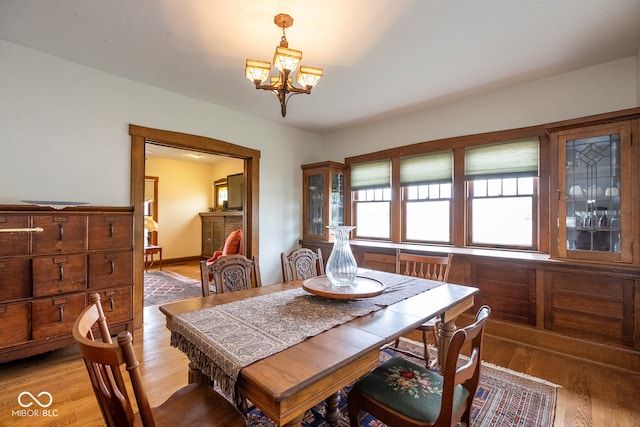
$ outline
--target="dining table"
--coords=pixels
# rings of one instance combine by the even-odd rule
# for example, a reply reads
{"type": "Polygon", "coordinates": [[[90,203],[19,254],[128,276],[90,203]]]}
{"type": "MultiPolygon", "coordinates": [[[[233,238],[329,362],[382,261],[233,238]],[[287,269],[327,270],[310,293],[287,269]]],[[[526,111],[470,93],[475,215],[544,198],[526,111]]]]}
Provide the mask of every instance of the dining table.
{"type": "Polygon", "coordinates": [[[158,308],[166,317],[167,327],[171,332],[171,345],[186,353],[189,359],[189,382],[215,382],[228,397],[235,398],[238,405],[248,400],[279,426],[300,426],[306,411],[325,400],[324,419],[333,426],[338,420],[339,391],[379,365],[380,348],[435,316],[441,319],[437,360],[442,364],[445,360],[448,343],[456,329],[455,320],[459,315],[473,307],[478,288],[359,268],[358,278],[379,284],[382,291],[364,296],[356,294],[352,297],[343,289],[336,289],[336,293],[315,291],[302,280],[275,284],[239,291],[187,299],[162,305],[158,308]]]}

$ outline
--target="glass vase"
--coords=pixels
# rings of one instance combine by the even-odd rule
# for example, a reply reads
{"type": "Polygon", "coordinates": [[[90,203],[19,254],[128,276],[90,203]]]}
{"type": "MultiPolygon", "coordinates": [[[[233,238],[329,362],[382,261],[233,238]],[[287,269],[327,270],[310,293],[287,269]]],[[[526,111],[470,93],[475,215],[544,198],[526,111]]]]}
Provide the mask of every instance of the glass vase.
{"type": "Polygon", "coordinates": [[[351,285],[357,274],[357,266],[356,261],[352,253],[349,242],[349,234],[356,226],[328,226],[328,228],[335,237],[333,248],[326,265],[325,270],[328,279],[334,287],[346,287],[351,285]]]}

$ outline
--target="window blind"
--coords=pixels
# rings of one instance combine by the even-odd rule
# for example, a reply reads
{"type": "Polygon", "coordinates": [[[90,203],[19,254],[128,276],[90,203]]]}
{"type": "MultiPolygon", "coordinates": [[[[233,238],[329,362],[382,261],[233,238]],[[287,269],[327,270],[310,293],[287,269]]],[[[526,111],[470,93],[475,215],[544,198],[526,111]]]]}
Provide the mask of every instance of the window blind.
{"type": "Polygon", "coordinates": [[[352,164],[350,168],[351,172],[351,190],[357,190],[379,188],[386,188],[390,187],[390,166],[391,164],[389,160],[352,164]]]}
{"type": "Polygon", "coordinates": [[[400,160],[400,185],[403,186],[433,183],[452,182],[452,176],[453,160],[451,151],[440,152],[402,158],[400,160]]]}
{"type": "Polygon", "coordinates": [[[488,178],[498,176],[538,176],[538,165],[539,141],[536,139],[470,148],[465,149],[465,178],[488,178]]]}

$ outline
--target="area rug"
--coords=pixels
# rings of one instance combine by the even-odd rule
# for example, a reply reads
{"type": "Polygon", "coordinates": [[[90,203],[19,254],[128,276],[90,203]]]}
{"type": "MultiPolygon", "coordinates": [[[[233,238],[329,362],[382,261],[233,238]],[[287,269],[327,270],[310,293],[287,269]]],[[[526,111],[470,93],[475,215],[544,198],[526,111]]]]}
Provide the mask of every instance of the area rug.
{"type": "MultiPolygon", "coordinates": [[[[483,362],[479,387],[475,396],[472,411],[472,426],[477,427],[549,427],[553,425],[555,411],[557,391],[560,386],[504,368],[483,362]]],[[[320,427],[328,426],[322,415],[324,402],[309,410],[305,415],[302,423],[302,427],[320,427]]],[[[258,409],[253,409],[248,415],[248,426],[253,427],[271,427],[276,425],[258,409]]],[[[342,427],[349,427],[346,397],[348,387],[340,391],[340,418],[335,426],[342,427]]],[[[414,341],[402,339],[401,347],[419,355],[422,351],[422,344],[414,341]]],[[[404,357],[422,365],[424,361],[401,354],[385,348],[380,354],[381,362],[395,355],[404,357]]],[[[385,427],[376,419],[366,414],[359,424],[364,427],[385,427]]],[[[434,348],[432,357],[436,357],[434,348]]]]}
{"type": "Polygon", "coordinates": [[[191,297],[202,296],[201,281],[191,279],[173,272],[164,270],[165,271],[153,271],[144,273],[144,306],[150,306],[162,304],[191,297]]]}

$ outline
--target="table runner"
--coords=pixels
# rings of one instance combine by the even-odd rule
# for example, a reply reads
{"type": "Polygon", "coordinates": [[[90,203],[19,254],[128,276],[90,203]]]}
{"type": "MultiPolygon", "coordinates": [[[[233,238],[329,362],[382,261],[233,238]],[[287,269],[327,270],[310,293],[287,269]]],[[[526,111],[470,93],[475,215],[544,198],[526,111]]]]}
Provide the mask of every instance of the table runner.
{"type": "Polygon", "coordinates": [[[442,283],[377,271],[368,271],[359,275],[383,282],[386,290],[380,295],[372,298],[348,300],[319,297],[299,288],[254,297],[178,315],[171,320],[171,345],[184,352],[203,374],[209,377],[230,397],[234,396],[235,383],[242,367],[274,354],[334,327],[441,285],[442,283]]]}

